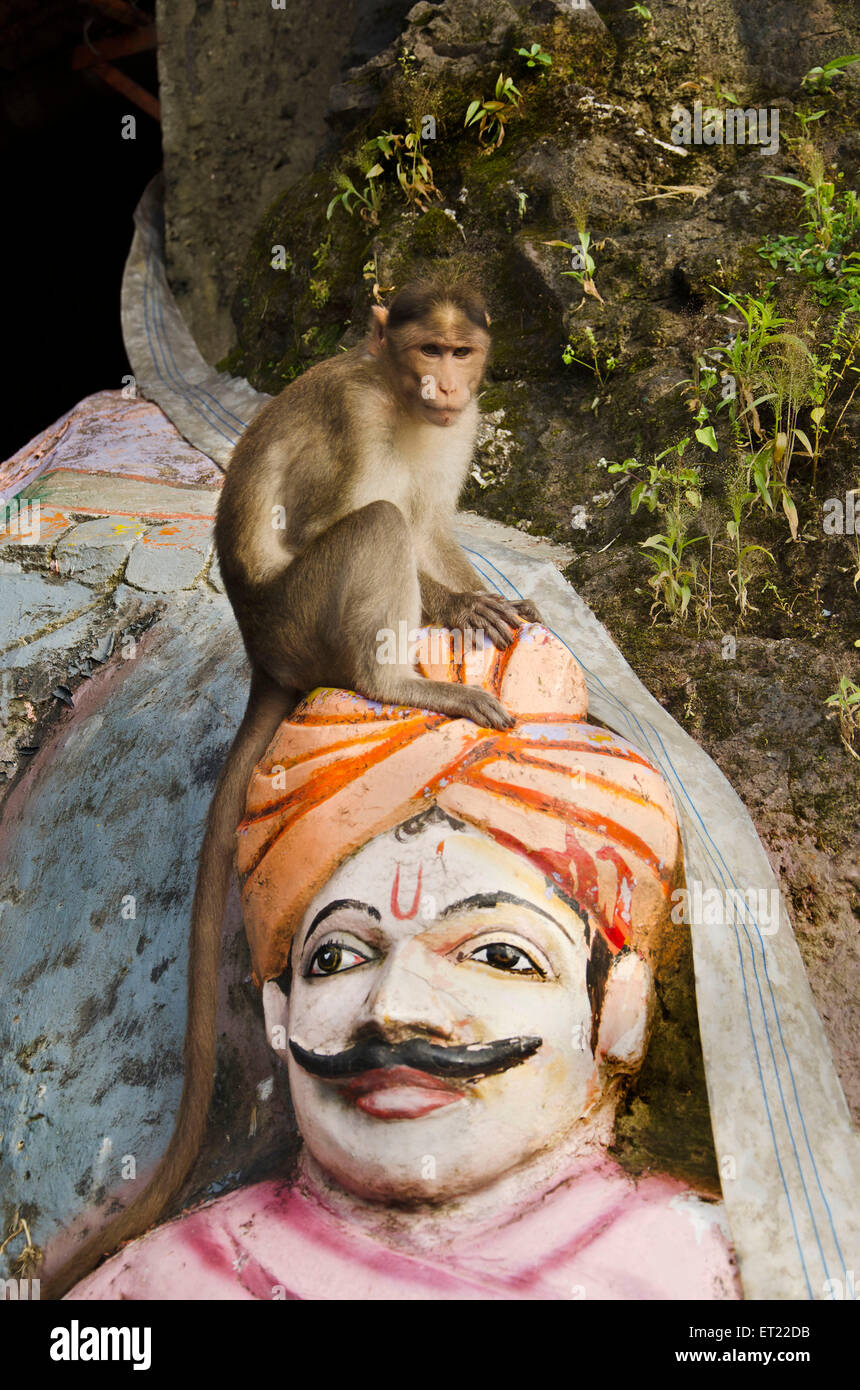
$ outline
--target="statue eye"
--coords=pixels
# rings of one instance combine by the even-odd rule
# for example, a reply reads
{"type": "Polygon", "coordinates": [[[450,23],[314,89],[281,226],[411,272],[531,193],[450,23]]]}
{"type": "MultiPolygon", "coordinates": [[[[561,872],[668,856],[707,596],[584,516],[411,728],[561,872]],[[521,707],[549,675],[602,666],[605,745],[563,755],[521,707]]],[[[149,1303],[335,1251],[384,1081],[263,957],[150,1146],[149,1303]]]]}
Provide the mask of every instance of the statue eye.
{"type": "Polygon", "coordinates": [[[307,974],[311,976],[326,976],[347,971],[367,962],[370,958],[343,944],[335,941],[329,941],[319,946],[312,956],[307,974]]]}
{"type": "Polygon", "coordinates": [[[495,969],[509,973],[531,974],[543,978],[544,973],[523,950],[508,943],[497,941],[480,947],[465,958],[489,965],[495,969]]]}

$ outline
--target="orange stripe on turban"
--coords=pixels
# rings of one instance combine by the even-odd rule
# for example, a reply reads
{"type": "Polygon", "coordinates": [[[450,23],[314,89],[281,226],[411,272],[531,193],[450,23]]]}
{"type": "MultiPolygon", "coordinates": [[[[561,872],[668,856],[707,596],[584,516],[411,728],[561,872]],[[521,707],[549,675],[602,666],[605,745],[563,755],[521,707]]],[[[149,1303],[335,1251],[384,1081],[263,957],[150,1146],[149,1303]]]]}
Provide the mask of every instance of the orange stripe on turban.
{"type": "Polygon", "coordinates": [[[424,629],[420,638],[418,667],[428,677],[481,685],[494,692],[518,721],[512,730],[499,732],[438,714],[375,703],[343,690],[314,691],[280,727],[251,780],[236,854],[255,982],[277,977],[286,966],[292,937],[314,897],[346,857],[434,803],[534,864],[583,908],[614,954],[629,943],[652,952],[668,914],[668,900],[680,860],[679,833],[672,797],[660,773],[627,742],[608,730],[585,723],[587,702],[583,672],[562,643],[539,624],[521,626],[505,653],[491,646],[456,661],[453,634],[442,629],[424,629]]]}

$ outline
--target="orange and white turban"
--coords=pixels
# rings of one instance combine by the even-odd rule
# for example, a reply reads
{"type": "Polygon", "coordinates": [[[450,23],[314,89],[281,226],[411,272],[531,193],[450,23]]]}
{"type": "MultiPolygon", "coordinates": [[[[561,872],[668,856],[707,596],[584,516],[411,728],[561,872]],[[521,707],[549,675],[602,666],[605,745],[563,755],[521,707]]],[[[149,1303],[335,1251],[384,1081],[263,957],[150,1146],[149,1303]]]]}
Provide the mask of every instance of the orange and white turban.
{"type": "Polygon", "coordinates": [[[668,918],[668,903],[680,862],[679,830],[671,795],[661,774],[627,742],[609,730],[586,723],[587,701],[583,672],[566,647],[540,624],[521,627],[504,653],[491,646],[456,661],[451,632],[425,628],[419,646],[418,668],[430,678],[480,685],[496,694],[518,722],[504,733],[435,713],[376,703],[343,690],[316,689],[280,727],[250,780],[245,817],[238,829],[237,859],[244,917],[257,985],[278,976],[286,966],[292,938],[310,903],[345,858],[433,803],[526,858],[583,908],[614,954],[628,944],[652,954],[668,918]]]}

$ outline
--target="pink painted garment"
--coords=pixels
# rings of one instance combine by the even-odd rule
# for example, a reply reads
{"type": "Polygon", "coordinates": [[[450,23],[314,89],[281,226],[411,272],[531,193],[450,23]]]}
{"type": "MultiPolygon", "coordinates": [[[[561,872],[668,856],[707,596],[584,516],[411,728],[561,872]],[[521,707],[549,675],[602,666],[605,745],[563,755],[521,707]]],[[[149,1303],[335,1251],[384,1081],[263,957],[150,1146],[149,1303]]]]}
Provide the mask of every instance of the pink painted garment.
{"type": "Polygon", "coordinates": [[[67,1299],[193,1300],[264,1299],[322,1300],[623,1299],[738,1299],[742,1294],[720,1204],[705,1203],[676,1180],[649,1176],[635,1183],[611,1161],[600,1159],[581,1164],[572,1176],[509,1218],[461,1235],[432,1254],[410,1254],[382,1243],[327,1208],[320,1193],[271,1180],[239,1190],[184,1214],[129,1245],[71,1290],[67,1299]]]}

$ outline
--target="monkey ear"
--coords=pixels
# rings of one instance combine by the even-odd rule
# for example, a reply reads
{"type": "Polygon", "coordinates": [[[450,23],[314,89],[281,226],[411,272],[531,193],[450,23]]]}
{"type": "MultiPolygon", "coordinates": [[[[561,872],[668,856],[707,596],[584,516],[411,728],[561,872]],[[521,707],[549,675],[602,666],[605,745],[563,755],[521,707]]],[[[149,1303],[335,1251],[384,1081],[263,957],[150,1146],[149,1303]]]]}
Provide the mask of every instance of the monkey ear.
{"type": "Polygon", "coordinates": [[[388,309],[379,305],[373,305],[371,309],[370,334],[368,349],[372,356],[379,356],[385,347],[385,328],[388,317],[388,309]]]}

